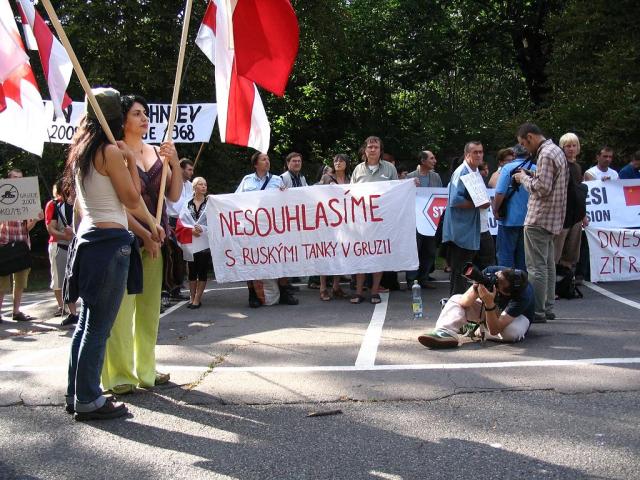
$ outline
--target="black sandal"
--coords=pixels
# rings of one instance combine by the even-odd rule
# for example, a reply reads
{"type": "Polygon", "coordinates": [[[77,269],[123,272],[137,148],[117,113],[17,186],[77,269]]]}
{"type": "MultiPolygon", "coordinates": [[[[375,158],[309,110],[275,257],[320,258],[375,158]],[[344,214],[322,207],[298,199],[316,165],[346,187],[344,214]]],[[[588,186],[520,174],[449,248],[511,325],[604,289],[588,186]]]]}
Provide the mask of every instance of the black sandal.
{"type": "Polygon", "coordinates": [[[365,298],[361,295],[356,294],[351,297],[350,302],[352,304],[358,304],[363,303],[364,299],[365,298]]]}
{"type": "Polygon", "coordinates": [[[376,293],[371,295],[370,302],[372,304],[379,304],[381,303],[381,299],[380,295],[376,293]]]}

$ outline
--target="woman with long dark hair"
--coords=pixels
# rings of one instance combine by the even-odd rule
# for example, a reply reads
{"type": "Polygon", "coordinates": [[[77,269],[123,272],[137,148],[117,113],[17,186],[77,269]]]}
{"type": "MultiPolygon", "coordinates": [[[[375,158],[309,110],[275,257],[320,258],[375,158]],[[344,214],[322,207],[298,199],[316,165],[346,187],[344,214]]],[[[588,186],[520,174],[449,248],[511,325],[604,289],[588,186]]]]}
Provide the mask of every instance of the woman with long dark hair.
{"type": "MultiPolygon", "coordinates": [[[[108,143],[107,136],[98,121],[95,111],[88,105],[86,115],[81,122],[74,137],[69,151],[66,170],[67,181],[75,184],[77,217],[82,217],[70,252],[71,274],[68,278],[65,301],[70,302],[81,299],[79,320],[72,338],[66,397],[66,410],[80,420],[115,418],[127,414],[127,406],[104,396],[100,383],[100,373],[103,365],[105,346],[127,285],[131,293],[140,290],[140,261],[135,239],[128,229],[128,219],[124,208],[134,209],[140,206],[140,196],[137,188],[138,178],[134,154],[122,141],[116,146],[108,143]]],[[[119,138],[123,126],[119,92],[112,89],[97,89],[95,96],[115,137],[119,138]]]]}
{"type": "MultiPolygon", "coordinates": [[[[125,296],[120,307],[107,347],[102,375],[103,388],[117,394],[131,393],[138,387],[149,388],[169,381],[169,374],[156,372],[155,351],[160,314],[163,259],[159,243],[154,241],[150,231],[133,216],[129,214],[129,225],[142,247],[142,259],[144,291],[138,294],[125,296]]],[[[174,202],[180,198],[182,187],[182,174],[177,153],[172,142],[163,142],[159,149],[142,141],[149,128],[148,105],[145,99],[134,94],[122,97],[123,135],[124,143],[132,150],[142,197],[149,211],[156,213],[158,202],[162,201],[160,188],[163,166],[161,157],[167,157],[171,170],[167,179],[166,198],[174,202]]],[[[164,237],[168,232],[168,218],[164,204],[160,222],[164,237]]]]}

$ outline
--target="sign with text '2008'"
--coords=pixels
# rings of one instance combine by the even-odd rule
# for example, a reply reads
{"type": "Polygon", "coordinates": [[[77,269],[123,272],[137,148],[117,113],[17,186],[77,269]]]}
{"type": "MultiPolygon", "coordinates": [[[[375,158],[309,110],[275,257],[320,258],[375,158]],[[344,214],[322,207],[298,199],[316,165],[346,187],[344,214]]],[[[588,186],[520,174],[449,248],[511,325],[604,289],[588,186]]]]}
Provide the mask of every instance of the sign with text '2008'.
{"type": "Polygon", "coordinates": [[[35,219],[42,210],[41,205],[37,177],[28,177],[24,178],[20,178],[0,179],[0,221],[18,221],[31,219],[35,219]]]}
{"type": "Polygon", "coordinates": [[[371,272],[415,270],[418,266],[415,235],[414,195],[416,186],[412,181],[390,181],[349,185],[329,185],[209,196],[206,212],[210,246],[216,277],[221,282],[313,275],[334,275],[371,272]]]}
{"type": "MultiPolygon", "coordinates": [[[[209,142],[217,113],[216,104],[206,103],[204,104],[180,104],[177,108],[176,120],[173,131],[172,140],[176,143],[190,143],[209,142]]],[[[45,113],[51,120],[48,129],[48,141],[52,143],[70,143],[79,123],[85,112],[85,104],[81,102],[73,102],[70,107],[66,109],[62,118],[56,118],[51,101],[45,101],[45,113]]],[[[144,140],[148,143],[158,144],[162,142],[167,124],[170,111],[170,104],[149,104],[149,131],[144,140]]]]}

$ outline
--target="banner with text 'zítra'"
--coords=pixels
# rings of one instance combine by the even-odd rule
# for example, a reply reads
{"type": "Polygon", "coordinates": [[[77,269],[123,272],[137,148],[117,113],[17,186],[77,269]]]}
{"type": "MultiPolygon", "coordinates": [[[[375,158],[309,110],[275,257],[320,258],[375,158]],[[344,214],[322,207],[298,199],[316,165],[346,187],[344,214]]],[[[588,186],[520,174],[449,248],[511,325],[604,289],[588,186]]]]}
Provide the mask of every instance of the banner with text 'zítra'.
{"type": "Polygon", "coordinates": [[[389,181],[351,185],[329,185],[209,196],[206,214],[211,252],[217,281],[223,282],[311,275],[334,275],[371,272],[417,270],[415,206],[415,185],[413,181],[389,181]]]}

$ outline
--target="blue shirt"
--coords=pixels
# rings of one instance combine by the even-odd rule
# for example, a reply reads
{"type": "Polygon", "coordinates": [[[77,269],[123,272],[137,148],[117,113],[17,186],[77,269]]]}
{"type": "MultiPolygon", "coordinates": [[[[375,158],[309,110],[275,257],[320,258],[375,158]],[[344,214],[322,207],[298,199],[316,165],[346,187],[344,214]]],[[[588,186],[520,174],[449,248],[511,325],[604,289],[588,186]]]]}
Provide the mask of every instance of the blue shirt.
{"type": "MultiPolygon", "coordinates": [[[[508,201],[506,218],[499,221],[501,225],[512,227],[523,227],[527,211],[527,206],[529,198],[529,192],[521,185],[516,192],[511,197],[508,201]]],[[[510,194],[512,190],[511,183],[511,174],[516,168],[520,167],[525,159],[521,158],[517,158],[502,167],[498,182],[496,186],[495,193],[504,195],[506,201],[506,196],[510,194]]],[[[523,165],[529,170],[535,171],[536,166],[528,162],[523,165]]]]}
{"type": "Polygon", "coordinates": [[[280,176],[276,175],[267,174],[267,176],[259,178],[256,173],[252,173],[245,176],[240,183],[235,192],[236,193],[255,191],[260,191],[268,177],[269,178],[268,185],[263,189],[279,189],[284,185],[280,176]]]}
{"type": "MultiPolygon", "coordinates": [[[[518,294],[511,297],[504,296],[497,292],[495,300],[496,305],[510,316],[514,318],[523,315],[528,318],[530,323],[534,320],[535,312],[535,295],[531,283],[527,281],[526,287],[518,294]]],[[[492,266],[484,269],[482,274],[486,276],[490,274],[495,275],[498,271],[505,270],[507,267],[499,266],[492,266]]]]}
{"type": "Polygon", "coordinates": [[[480,215],[479,208],[459,208],[458,206],[466,201],[470,201],[470,196],[460,177],[472,172],[465,161],[453,172],[448,188],[448,201],[443,228],[443,243],[450,242],[455,243],[458,247],[470,250],[479,250],[480,242],[480,215]]]}
{"type": "Polygon", "coordinates": [[[633,166],[629,163],[619,171],[619,178],[622,179],[640,179],[640,170],[638,169],[633,168],[633,166]]]}

